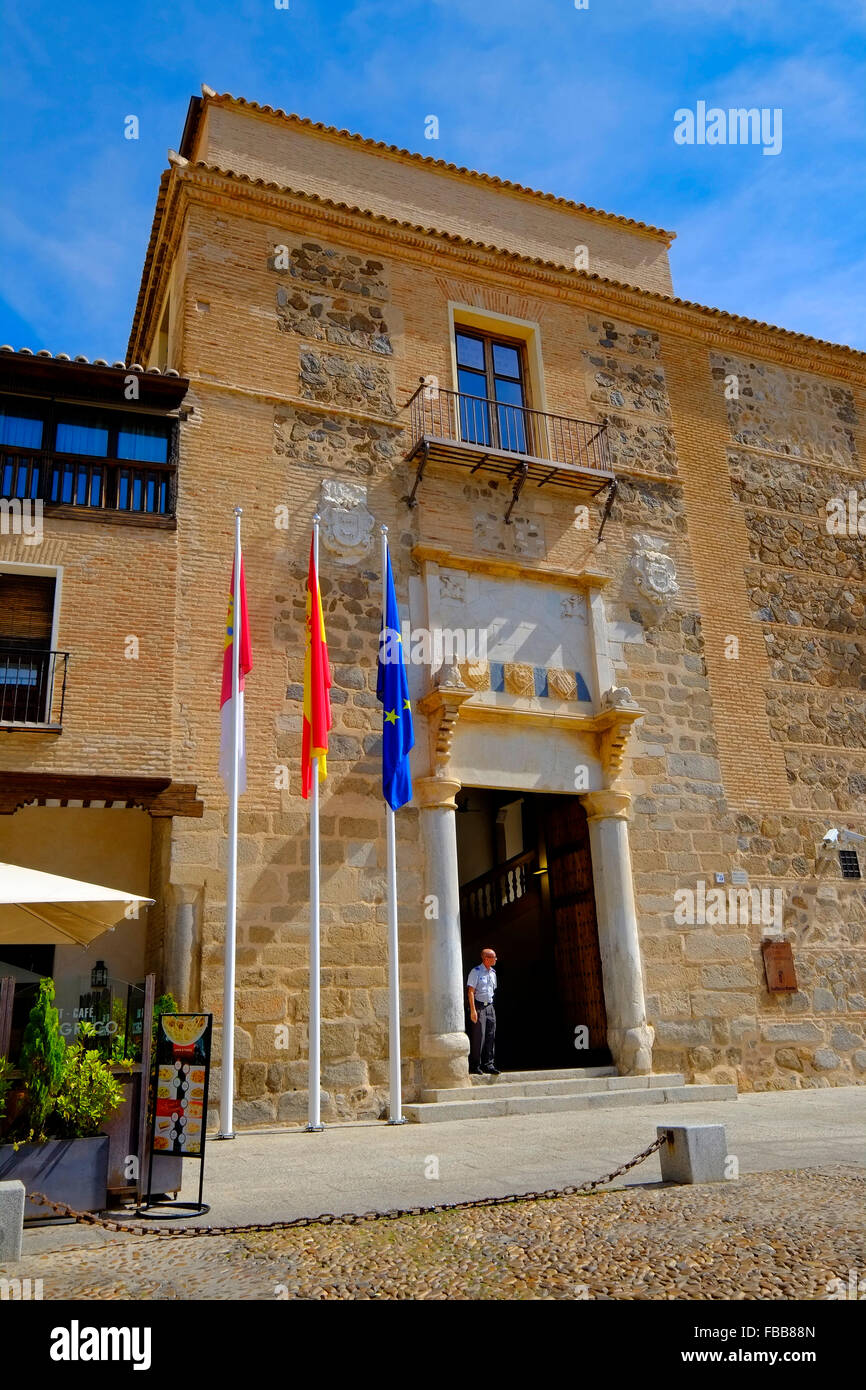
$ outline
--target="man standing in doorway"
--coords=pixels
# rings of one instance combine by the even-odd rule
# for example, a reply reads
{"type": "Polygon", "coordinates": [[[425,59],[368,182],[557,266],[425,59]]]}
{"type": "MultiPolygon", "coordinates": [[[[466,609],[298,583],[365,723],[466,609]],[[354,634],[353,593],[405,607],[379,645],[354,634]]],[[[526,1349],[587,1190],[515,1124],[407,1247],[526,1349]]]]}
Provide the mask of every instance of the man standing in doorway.
{"type": "Polygon", "coordinates": [[[467,990],[471,1024],[470,1031],[470,1051],[469,1068],[470,1074],[480,1074],[499,1075],[494,1059],[496,1020],[494,1005],[494,997],[497,986],[495,966],[497,957],[494,949],[486,948],[481,952],[481,965],[475,966],[468,975],[467,990]]]}

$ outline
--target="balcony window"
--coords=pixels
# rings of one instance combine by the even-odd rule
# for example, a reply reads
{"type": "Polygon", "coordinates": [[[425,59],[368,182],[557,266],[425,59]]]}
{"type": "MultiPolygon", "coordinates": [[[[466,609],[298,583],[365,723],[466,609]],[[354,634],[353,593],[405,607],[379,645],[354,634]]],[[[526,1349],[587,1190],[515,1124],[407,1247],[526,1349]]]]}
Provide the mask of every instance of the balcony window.
{"type": "Polygon", "coordinates": [[[39,728],[60,726],[66,670],[66,654],[52,651],[56,580],[52,577],[0,571],[0,725],[39,728]]]}
{"type": "Polygon", "coordinates": [[[168,438],[164,427],[160,428],[143,425],[132,425],[118,431],[117,457],[135,461],[165,463],[168,461],[168,438]]]}
{"type": "Polygon", "coordinates": [[[175,498],[174,421],[171,417],[135,416],[132,412],[80,410],[71,407],[46,405],[38,416],[12,410],[0,412],[0,497],[43,501],[46,506],[167,517],[173,515],[175,498]]]}
{"type": "MultiPolygon", "coordinates": [[[[0,411],[0,446],[22,447],[32,449],[40,449],[42,442],[43,421],[39,419],[11,414],[5,411],[0,411]]],[[[11,495],[4,490],[3,496],[11,495]]]]}
{"type": "Polygon", "coordinates": [[[523,454],[529,452],[528,425],[524,361],[522,344],[458,328],[455,334],[459,393],[461,438],[468,443],[485,445],[523,454]]]}
{"type": "Polygon", "coordinates": [[[107,456],[109,431],[103,426],[66,422],[57,422],[56,447],[57,452],[91,456],[103,458],[107,456]]]}

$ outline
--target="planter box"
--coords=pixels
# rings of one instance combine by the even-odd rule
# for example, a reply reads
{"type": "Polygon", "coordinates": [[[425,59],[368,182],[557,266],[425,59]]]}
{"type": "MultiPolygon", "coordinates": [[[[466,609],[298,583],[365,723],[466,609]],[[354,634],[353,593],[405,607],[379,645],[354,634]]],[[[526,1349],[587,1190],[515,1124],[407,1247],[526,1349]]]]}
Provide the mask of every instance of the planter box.
{"type": "Polygon", "coordinates": [[[105,1134],[94,1137],[70,1140],[54,1140],[41,1144],[23,1144],[16,1150],[10,1145],[0,1145],[0,1180],[20,1179],[26,1188],[25,1220],[56,1220],[56,1215],[50,1208],[30,1200],[31,1192],[40,1192],[52,1200],[64,1203],[79,1211],[100,1211],[106,1207],[109,1153],[109,1138],[105,1134]]]}

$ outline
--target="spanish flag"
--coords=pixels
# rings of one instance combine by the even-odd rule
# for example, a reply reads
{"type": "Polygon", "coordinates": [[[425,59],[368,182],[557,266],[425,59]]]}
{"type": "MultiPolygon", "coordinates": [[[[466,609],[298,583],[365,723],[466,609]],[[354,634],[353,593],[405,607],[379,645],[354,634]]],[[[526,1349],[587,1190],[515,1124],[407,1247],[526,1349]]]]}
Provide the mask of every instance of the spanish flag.
{"type": "MultiPolygon", "coordinates": [[[[221,697],[221,733],[219,771],[227,787],[231,787],[233,755],[234,704],[232,684],[233,666],[233,645],[236,633],[234,609],[235,568],[233,564],[225,634],[221,697]]],[[[240,563],[240,600],[241,616],[239,640],[238,673],[239,728],[238,765],[238,795],[246,791],[246,771],[244,717],[244,677],[252,668],[251,643],[246,601],[243,561],[238,551],[240,563]]]]}
{"type": "Polygon", "coordinates": [[[319,584],[316,569],[313,540],[311,540],[306,606],[306,632],[303,709],[302,770],[302,795],[307,799],[312,785],[312,759],[318,757],[319,782],[327,776],[326,756],[328,748],[328,733],[332,725],[329,692],[332,683],[330,673],[319,584]]]}

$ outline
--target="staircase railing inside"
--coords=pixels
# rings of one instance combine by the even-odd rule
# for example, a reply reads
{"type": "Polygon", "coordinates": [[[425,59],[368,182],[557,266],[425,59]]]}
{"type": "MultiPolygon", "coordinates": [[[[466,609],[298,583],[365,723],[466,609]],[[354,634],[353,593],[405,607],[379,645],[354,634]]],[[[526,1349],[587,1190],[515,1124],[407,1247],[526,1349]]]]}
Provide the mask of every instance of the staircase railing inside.
{"type": "Polygon", "coordinates": [[[461,888],[460,897],[461,920],[464,926],[471,923],[480,924],[498,915],[504,910],[517,906],[530,894],[537,891],[534,876],[537,865],[537,852],[529,851],[516,856],[486,873],[470,881],[461,888]]]}

